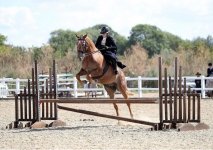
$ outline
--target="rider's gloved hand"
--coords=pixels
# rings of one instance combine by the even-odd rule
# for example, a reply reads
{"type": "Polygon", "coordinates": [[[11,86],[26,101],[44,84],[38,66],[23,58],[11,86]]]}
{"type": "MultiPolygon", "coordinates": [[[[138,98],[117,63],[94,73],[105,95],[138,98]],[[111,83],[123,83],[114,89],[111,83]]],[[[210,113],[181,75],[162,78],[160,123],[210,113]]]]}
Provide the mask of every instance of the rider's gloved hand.
{"type": "Polygon", "coordinates": [[[110,48],[107,46],[105,46],[106,51],[108,49],[110,48]]]}

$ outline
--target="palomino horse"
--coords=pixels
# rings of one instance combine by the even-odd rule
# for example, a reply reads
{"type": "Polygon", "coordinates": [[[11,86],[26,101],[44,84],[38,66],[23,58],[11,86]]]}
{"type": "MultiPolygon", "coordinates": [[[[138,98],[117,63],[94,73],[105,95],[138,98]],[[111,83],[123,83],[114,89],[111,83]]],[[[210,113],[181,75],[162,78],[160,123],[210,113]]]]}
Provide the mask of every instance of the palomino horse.
{"type": "MultiPolygon", "coordinates": [[[[76,75],[77,80],[82,84],[82,82],[80,78],[80,76],[86,75],[87,80],[91,83],[93,82],[97,82],[103,84],[105,89],[110,97],[110,99],[114,99],[115,91],[118,90],[120,91],[126,101],[127,99],[128,101],[128,94],[131,94],[127,89],[126,81],[124,73],[119,68],[117,76],[116,74],[115,76],[113,69],[110,65],[106,63],[103,56],[99,50],[95,47],[95,45],[91,39],[86,35],[80,37],[76,35],[78,39],[77,44],[77,48],[78,56],[82,61],[82,67],[81,69],[76,75]]],[[[127,100],[127,107],[128,106],[131,117],[133,119],[133,115],[131,109],[130,104],[127,100]]],[[[113,104],[117,114],[118,117],[119,115],[118,106],[114,102],[113,104]]]]}

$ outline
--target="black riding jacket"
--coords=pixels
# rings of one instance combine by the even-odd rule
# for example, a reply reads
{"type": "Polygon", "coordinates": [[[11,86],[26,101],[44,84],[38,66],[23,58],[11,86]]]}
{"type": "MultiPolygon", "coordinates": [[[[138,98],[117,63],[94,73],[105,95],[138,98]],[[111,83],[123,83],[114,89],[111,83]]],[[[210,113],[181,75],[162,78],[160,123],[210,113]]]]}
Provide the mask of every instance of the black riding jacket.
{"type": "MultiPolygon", "coordinates": [[[[117,47],[112,37],[111,36],[107,36],[105,46],[106,46],[109,48],[105,50],[107,51],[111,51],[111,52],[116,54],[117,50],[117,47]]],[[[106,48],[102,45],[101,44],[103,37],[104,36],[100,35],[97,40],[95,45],[98,49],[103,50],[101,49],[106,48]]]]}

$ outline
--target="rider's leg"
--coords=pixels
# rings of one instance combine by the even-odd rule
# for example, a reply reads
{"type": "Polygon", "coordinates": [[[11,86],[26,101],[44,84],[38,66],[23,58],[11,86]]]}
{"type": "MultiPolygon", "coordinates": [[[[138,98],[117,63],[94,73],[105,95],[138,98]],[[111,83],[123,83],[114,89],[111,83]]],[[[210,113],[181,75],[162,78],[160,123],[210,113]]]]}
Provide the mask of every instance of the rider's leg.
{"type": "Polygon", "coordinates": [[[115,74],[117,74],[118,73],[117,68],[117,63],[116,59],[108,55],[105,55],[104,57],[107,63],[111,65],[115,74]]]}
{"type": "Polygon", "coordinates": [[[112,64],[112,68],[113,68],[115,74],[117,74],[118,73],[117,68],[117,61],[114,59],[111,60],[112,64]]]}

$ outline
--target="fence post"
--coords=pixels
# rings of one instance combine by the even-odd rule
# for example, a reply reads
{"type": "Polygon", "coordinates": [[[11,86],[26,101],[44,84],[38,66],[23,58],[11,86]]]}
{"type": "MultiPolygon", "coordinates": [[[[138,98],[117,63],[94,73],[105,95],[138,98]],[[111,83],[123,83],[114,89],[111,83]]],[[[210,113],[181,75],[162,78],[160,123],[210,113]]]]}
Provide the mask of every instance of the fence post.
{"type": "Polygon", "coordinates": [[[77,84],[77,80],[75,76],[73,79],[74,85],[74,97],[77,98],[78,96],[77,90],[78,90],[77,84]]]}
{"type": "Polygon", "coordinates": [[[3,76],[1,83],[3,84],[7,84],[6,83],[5,79],[6,80],[3,76]]]}
{"type": "Polygon", "coordinates": [[[108,95],[104,87],[103,89],[104,97],[107,97],[108,95]]]}
{"type": "Polygon", "coordinates": [[[205,90],[205,78],[202,74],[201,79],[201,90],[202,98],[205,98],[206,91],[205,90]]]}
{"type": "Polygon", "coordinates": [[[20,92],[20,79],[18,78],[16,78],[16,94],[19,94],[20,92]]]}
{"type": "Polygon", "coordinates": [[[141,76],[138,76],[138,95],[141,99],[142,95],[142,80],[141,76]]]}

